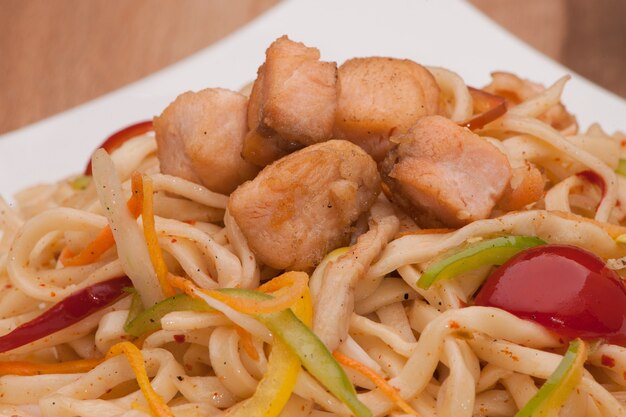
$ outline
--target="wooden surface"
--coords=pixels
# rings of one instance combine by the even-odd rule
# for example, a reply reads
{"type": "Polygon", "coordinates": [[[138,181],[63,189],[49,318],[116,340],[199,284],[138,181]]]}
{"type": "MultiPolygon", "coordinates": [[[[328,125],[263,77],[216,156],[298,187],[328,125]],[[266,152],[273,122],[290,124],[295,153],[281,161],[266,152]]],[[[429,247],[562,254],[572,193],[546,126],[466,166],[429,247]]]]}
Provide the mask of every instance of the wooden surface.
{"type": "MultiPolygon", "coordinates": [[[[244,24],[279,1],[277,0],[0,0],[0,133],[12,130],[75,106],[136,80],[207,46],[244,24]]],[[[626,2],[619,0],[471,0],[482,10],[522,39],[581,74],[626,98],[626,2]]]]}
{"type": "Polygon", "coordinates": [[[540,51],[558,61],[572,70],[611,91],[626,98],[626,0],[470,0],[473,4],[505,28],[540,51]]]}
{"type": "Polygon", "coordinates": [[[0,133],[14,129],[75,106],[141,78],[213,43],[246,23],[279,1],[277,0],[0,0],[0,133]]]}

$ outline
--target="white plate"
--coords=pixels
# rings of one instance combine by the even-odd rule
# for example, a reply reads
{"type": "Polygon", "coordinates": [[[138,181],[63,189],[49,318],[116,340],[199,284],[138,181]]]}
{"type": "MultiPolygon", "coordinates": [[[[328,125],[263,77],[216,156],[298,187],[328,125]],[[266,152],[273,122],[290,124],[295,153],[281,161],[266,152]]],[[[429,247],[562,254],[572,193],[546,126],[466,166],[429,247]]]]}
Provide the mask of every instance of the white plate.
{"type": "MultiPolygon", "coordinates": [[[[88,103],[45,120],[0,137],[0,194],[8,199],[21,188],[40,182],[53,181],[82,170],[93,149],[110,133],[137,121],[148,119],[157,114],[181,92],[217,86],[236,89],[255,78],[257,66],[263,61],[265,48],[279,35],[288,34],[291,38],[319,48],[324,59],[341,62],[349,57],[379,55],[410,58],[422,64],[446,67],[457,72],[470,84],[480,86],[488,83],[490,71],[499,70],[511,71],[547,85],[570,71],[532,49],[492,22],[466,2],[451,0],[389,0],[385,1],[367,0],[318,1],[290,0],[282,3],[240,30],[214,45],[176,64],[135,83],[88,103]]],[[[626,102],[575,74],[566,89],[564,100],[568,108],[577,115],[582,127],[598,120],[609,132],[626,127],[622,120],[626,112],[626,102]]]]}

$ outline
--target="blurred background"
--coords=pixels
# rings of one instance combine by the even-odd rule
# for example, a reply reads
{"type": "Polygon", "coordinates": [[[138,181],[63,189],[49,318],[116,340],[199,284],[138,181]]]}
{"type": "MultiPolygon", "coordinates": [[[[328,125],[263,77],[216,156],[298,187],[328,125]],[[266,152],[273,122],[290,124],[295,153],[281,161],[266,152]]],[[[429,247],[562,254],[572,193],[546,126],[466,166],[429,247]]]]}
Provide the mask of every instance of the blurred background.
{"type": "MultiPolygon", "coordinates": [[[[78,105],[143,77],[206,47],[240,27],[276,4],[280,0],[53,0],[0,0],[0,134],[7,132],[78,105]]],[[[576,72],[626,99],[626,0],[470,0],[476,7],[522,40],[576,72]]]]}

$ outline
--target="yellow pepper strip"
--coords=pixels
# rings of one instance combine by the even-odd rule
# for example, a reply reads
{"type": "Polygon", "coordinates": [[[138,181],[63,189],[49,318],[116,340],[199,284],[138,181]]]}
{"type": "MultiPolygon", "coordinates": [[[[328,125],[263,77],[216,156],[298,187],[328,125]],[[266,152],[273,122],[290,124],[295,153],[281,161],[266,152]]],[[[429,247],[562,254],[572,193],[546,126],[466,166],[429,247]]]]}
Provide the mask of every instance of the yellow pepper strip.
{"type": "Polygon", "coordinates": [[[103,359],[84,359],[55,363],[40,363],[21,361],[12,361],[0,362],[0,375],[13,375],[28,376],[46,374],[60,374],[83,373],[90,371],[98,365],[102,363],[103,359]]]}
{"type": "Polygon", "coordinates": [[[142,404],[137,401],[133,401],[131,404],[131,409],[133,410],[137,410],[146,413],[150,413],[150,412],[149,408],[142,404]]]}
{"type": "MultiPolygon", "coordinates": [[[[279,415],[292,394],[301,366],[300,359],[279,339],[275,337],[268,360],[266,373],[259,383],[253,396],[240,405],[226,412],[226,417],[275,417],[279,415]]],[[[305,324],[310,325],[312,320],[312,305],[309,291],[307,287],[292,307],[293,312],[305,324]]]]}
{"type": "Polygon", "coordinates": [[[559,411],[579,384],[582,378],[584,370],[584,365],[587,359],[588,353],[588,347],[585,342],[579,339],[575,339],[570,344],[566,353],[554,372],[531,399],[527,403],[514,417],[545,417],[557,415],[559,411]]]}
{"type": "MultiPolygon", "coordinates": [[[[96,261],[108,250],[114,246],[115,242],[111,228],[107,224],[100,232],[95,239],[86,246],[80,253],[73,255],[69,249],[65,248],[60,255],[60,259],[64,266],[77,266],[89,264],[96,261]]],[[[132,193],[127,203],[127,207],[134,217],[138,217],[142,210],[143,191],[142,178],[141,174],[134,172],[131,178],[132,193]]]]}
{"type": "MultiPolygon", "coordinates": [[[[276,312],[257,314],[252,314],[273,333],[275,341],[280,341],[294,354],[298,357],[303,367],[325,387],[348,407],[356,417],[371,417],[372,413],[358,398],[354,387],[339,364],[328,350],[321,340],[310,330],[310,326],[301,321],[291,309],[285,309],[276,312]]],[[[219,292],[253,301],[264,301],[271,300],[273,296],[257,291],[232,288],[222,288],[219,292]]],[[[192,297],[198,297],[200,290],[190,280],[170,275],[169,279],[173,286],[183,290],[192,297]]],[[[284,293],[294,292],[288,287],[279,289],[275,294],[279,299],[284,293]]],[[[308,288],[305,285],[305,292],[298,299],[309,299],[308,288]]]]}
{"type": "Polygon", "coordinates": [[[363,364],[337,351],[332,354],[339,363],[358,372],[369,379],[405,413],[410,415],[419,416],[419,415],[400,395],[396,388],[389,384],[385,379],[370,368],[363,364]]]}
{"type": "Polygon", "coordinates": [[[120,354],[125,355],[135,375],[139,386],[149,406],[152,417],[174,417],[174,415],[159,394],[155,392],[150,383],[145,366],[143,357],[140,350],[136,346],[130,342],[121,342],[112,346],[109,350],[106,356],[107,359],[120,354]]]}
{"type": "Polygon", "coordinates": [[[241,345],[246,353],[247,353],[249,357],[255,361],[259,361],[259,355],[252,342],[251,334],[240,326],[235,326],[235,329],[238,334],[240,338],[241,345]]]}
{"type": "Polygon", "coordinates": [[[222,302],[232,308],[242,313],[250,315],[271,313],[284,310],[293,305],[302,295],[307,290],[308,275],[303,272],[289,271],[271,280],[259,287],[259,291],[266,292],[274,292],[282,288],[289,287],[289,291],[283,291],[275,297],[270,299],[258,300],[245,299],[238,297],[216,290],[202,290],[205,294],[222,302]]]}
{"type": "Polygon", "coordinates": [[[175,291],[167,280],[168,269],[165,263],[161,249],[159,245],[155,226],[153,204],[153,184],[151,178],[147,176],[143,178],[143,193],[142,216],[143,228],[149,254],[159,282],[165,296],[168,297],[175,295],[175,291]]]}

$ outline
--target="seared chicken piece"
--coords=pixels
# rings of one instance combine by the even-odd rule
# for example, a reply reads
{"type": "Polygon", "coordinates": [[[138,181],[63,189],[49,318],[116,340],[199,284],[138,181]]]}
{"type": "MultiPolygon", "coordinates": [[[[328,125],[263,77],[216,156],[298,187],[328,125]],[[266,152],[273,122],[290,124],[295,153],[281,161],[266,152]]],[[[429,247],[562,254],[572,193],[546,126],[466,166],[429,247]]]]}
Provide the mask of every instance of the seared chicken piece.
{"type": "Polygon", "coordinates": [[[257,78],[252,89],[248,110],[248,125],[251,132],[246,139],[243,155],[245,159],[258,165],[263,166],[298,148],[331,139],[336,103],[336,82],[337,72],[336,63],[320,61],[319,49],[310,48],[301,43],[294,42],[283,36],[272,43],[266,52],[266,61],[259,69],[257,78]],[[268,149],[264,149],[264,142],[269,143],[268,149]]]}
{"type": "Polygon", "coordinates": [[[497,202],[503,194],[511,178],[511,168],[505,155],[492,145],[467,129],[461,127],[441,116],[428,116],[420,119],[408,133],[393,137],[400,144],[392,150],[382,164],[383,179],[388,187],[393,200],[403,207],[416,221],[420,226],[431,227],[447,226],[459,227],[476,220],[487,218],[497,202]]]}
{"type": "Polygon", "coordinates": [[[521,210],[526,206],[537,201],[543,197],[545,184],[542,174],[537,168],[528,162],[523,165],[512,169],[512,177],[510,183],[506,188],[500,200],[497,202],[496,209],[503,211],[510,211],[521,210]]]}
{"type": "Polygon", "coordinates": [[[264,168],[255,179],[242,185],[231,195],[228,206],[230,213],[244,234],[250,247],[262,263],[277,269],[302,270],[315,266],[330,251],[348,243],[352,223],[372,206],[380,190],[380,179],[375,162],[359,147],[346,141],[332,140],[304,148],[283,158],[264,168]]]}
{"type": "Polygon", "coordinates": [[[255,166],[243,160],[241,154],[244,138],[247,131],[246,118],[247,100],[245,96],[225,89],[216,88],[193,92],[188,92],[181,95],[172,103],[153,121],[158,148],[157,153],[162,172],[180,177],[203,185],[215,192],[229,194],[242,183],[254,177],[259,169],[255,166]]]}
{"type": "Polygon", "coordinates": [[[406,133],[421,116],[436,114],[438,110],[439,90],[434,78],[424,67],[410,60],[403,60],[391,58],[372,57],[370,58],[355,58],[347,61],[339,67],[337,85],[338,101],[333,134],[335,138],[347,139],[357,144],[367,151],[375,160],[382,161],[391,147],[389,137],[395,134],[406,133]]]}

